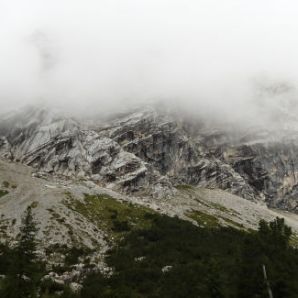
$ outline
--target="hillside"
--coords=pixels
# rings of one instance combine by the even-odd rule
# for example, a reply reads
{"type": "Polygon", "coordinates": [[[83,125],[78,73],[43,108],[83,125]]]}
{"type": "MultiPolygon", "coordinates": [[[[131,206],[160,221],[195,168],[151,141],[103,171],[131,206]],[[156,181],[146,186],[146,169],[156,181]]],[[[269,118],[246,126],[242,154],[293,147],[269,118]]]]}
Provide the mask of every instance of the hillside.
{"type": "MultiPolygon", "coordinates": [[[[102,287],[117,287],[105,279],[115,275],[115,270],[127,276],[131,260],[122,266],[117,254],[127,245],[138,246],[141,251],[143,243],[138,240],[144,234],[161,233],[159,244],[162,248],[177,233],[193,233],[194,243],[189,243],[190,247],[202,245],[202,254],[206,254],[204,246],[210,247],[212,241],[223,241],[223,250],[228,249],[231,236],[235,247],[235,255],[231,258],[241,258],[237,246],[243,247],[244,239],[254,236],[260,221],[272,222],[278,217],[283,219],[293,232],[289,240],[291,247],[297,247],[298,217],[295,213],[296,161],[295,152],[296,140],[287,132],[278,137],[265,132],[243,136],[238,133],[217,131],[193,119],[188,121],[173,112],[148,108],[132,113],[111,116],[100,121],[86,121],[65,117],[58,113],[41,109],[29,109],[7,115],[0,122],[1,141],[0,146],[0,240],[5,245],[4,252],[13,248],[19,241],[25,218],[29,209],[37,232],[34,236],[38,258],[46,267],[42,274],[43,278],[57,286],[45,286],[54,296],[57,291],[71,287],[72,294],[82,288],[88,292],[88,277],[103,281],[102,287]],[[199,240],[206,233],[211,233],[210,238],[204,245],[199,240]],[[99,272],[102,276],[90,277],[99,272]],[[161,230],[148,232],[157,228],[161,230]],[[174,234],[168,233],[172,228],[174,234]],[[160,226],[154,225],[160,221],[160,226]]],[[[233,297],[238,290],[225,285],[226,282],[237,284],[236,280],[227,281],[223,276],[223,297],[233,297]]],[[[178,237],[166,254],[175,255],[181,241],[186,241],[178,237]]],[[[154,249],[150,258],[159,264],[159,270],[173,266],[156,259],[154,249]]],[[[126,289],[128,297],[142,297],[140,288],[136,292],[126,289]]],[[[159,295],[169,296],[168,286],[161,286],[159,295]]],[[[161,283],[160,279],[148,278],[148,282],[161,283]]],[[[268,263],[270,270],[281,265],[268,263]]],[[[134,258],[143,258],[138,249],[134,258]]],[[[225,273],[228,269],[223,264],[219,266],[225,273]]],[[[223,252],[219,247],[215,255],[223,252]]],[[[199,270],[212,270],[207,266],[199,270]]],[[[142,283],[130,286],[139,287],[142,283]]],[[[104,297],[113,297],[111,293],[104,297]]],[[[195,297],[195,292],[188,297],[195,297]]]]}

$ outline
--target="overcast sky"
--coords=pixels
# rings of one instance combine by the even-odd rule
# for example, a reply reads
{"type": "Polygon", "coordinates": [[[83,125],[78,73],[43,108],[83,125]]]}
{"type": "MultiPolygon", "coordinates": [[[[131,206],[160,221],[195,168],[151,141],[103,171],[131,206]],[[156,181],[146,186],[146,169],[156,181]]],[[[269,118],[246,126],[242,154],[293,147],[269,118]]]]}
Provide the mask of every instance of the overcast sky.
{"type": "Polygon", "coordinates": [[[193,110],[208,111],[229,115],[231,109],[242,116],[255,113],[256,106],[267,109],[275,105],[282,106],[296,104],[296,87],[298,80],[298,4],[293,0],[183,0],[6,0],[0,0],[0,109],[32,102],[48,102],[95,109],[109,108],[129,102],[147,102],[151,100],[162,100],[185,105],[193,110]],[[262,93],[266,93],[261,103],[259,98],[262,93]]]}

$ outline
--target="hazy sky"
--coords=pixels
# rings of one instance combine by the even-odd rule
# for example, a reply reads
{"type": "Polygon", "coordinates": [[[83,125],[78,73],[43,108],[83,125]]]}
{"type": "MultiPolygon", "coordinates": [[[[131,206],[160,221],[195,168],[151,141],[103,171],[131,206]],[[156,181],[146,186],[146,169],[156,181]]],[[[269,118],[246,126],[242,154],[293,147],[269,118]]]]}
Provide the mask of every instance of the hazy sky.
{"type": "Polygon", "coordinates": [[[239,115],[248,117],[263,109],[268,110],[276,106],[285,108],[289,105],[296,105],[296,87],[298,80],[298,3],[293,0],[183,0],[6,0],[0,0],[0,109],[36,101],[69,104],[80,107],[101,109],[132,102],[146,102],[152,100],[163,100],[184,105],[193,110],[221,113],[229,117],[232,112],[239,115]]]}

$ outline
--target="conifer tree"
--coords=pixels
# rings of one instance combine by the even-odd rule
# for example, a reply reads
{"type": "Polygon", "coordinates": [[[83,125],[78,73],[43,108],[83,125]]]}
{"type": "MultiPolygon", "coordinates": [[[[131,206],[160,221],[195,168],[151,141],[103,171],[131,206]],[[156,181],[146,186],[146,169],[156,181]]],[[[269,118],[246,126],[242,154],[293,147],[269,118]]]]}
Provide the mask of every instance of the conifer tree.
{"type": "Polygon", "coordinates": [[[36,253],[36,248],[37,244],[35,237],[37,231],[36,224],[33,218],[32,212],[32,208],[29,206],[26,210],[20,230],[18,245],[13,249],[8,273],[4,283],[3,292],[1,297],[14,298],[33,298],[37,296],[38,282],[42,274],[42,264],[38,260],[36,253]]]}

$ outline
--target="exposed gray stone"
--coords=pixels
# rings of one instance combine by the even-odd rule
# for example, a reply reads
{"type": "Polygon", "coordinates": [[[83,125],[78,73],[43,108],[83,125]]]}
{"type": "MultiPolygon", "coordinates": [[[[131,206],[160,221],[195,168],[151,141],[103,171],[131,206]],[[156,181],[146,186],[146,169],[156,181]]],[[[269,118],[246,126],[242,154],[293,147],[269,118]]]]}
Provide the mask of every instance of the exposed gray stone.
{"type": "Polygon", "coordinates": [[[35,109],[31,108],[16,114],[11,114],[0,121],[0,155],[15,161],[19,161],[36,169],[38,176],[54,175],[89,180],[95,184],[126,193],[145,193],[157,198],[171,196],[175,191],[174,186],[181,184],[189,184],[202,187],[223,189],[247,199],[257,201],[265,201],[271,206],[298,212],[298,157],[298,136],[296,132],[287,130],[278,132],[262,129],[254,129],[243,131],[217,129],[193,119],[189,120],[176,113],[149,108],[117,116],[98,125],[94,122],[91,128],[89,124],[43,109],[35,109]]]}

